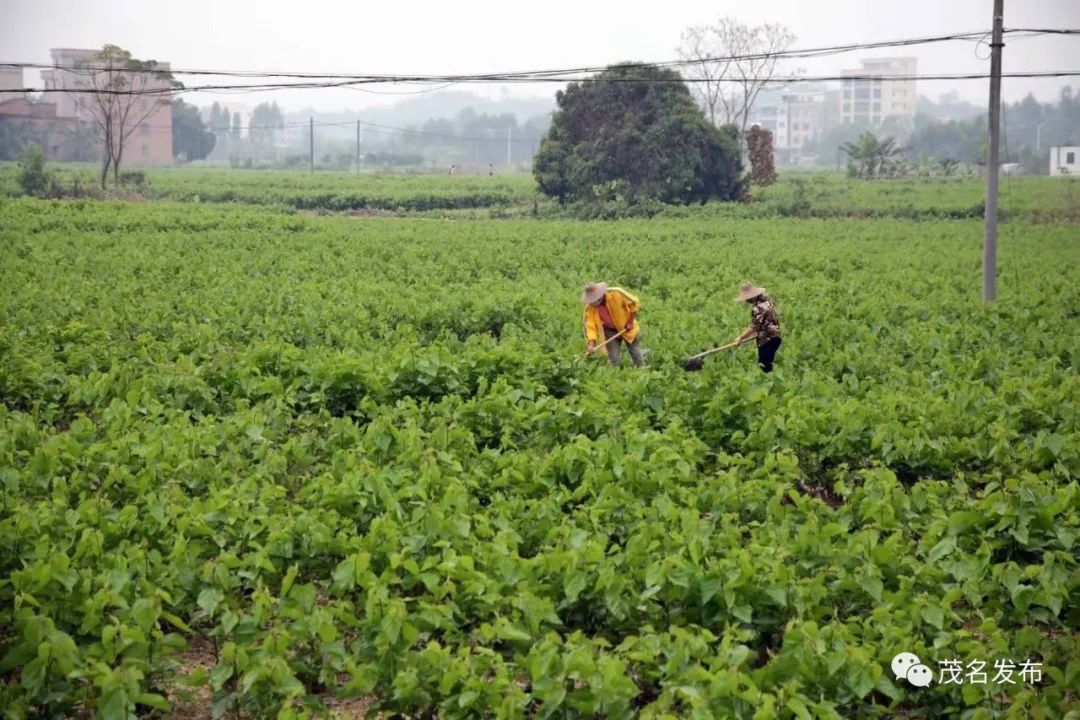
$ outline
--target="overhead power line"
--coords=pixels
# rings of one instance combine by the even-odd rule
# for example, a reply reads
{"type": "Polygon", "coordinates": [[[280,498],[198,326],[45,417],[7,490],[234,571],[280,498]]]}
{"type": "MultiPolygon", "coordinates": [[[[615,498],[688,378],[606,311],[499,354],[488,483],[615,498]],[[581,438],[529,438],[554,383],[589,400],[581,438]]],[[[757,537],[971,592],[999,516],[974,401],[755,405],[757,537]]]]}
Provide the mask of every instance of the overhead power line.
{"type": "MultiPolygon", "coordinates": [[[[0,90],[0,93],[84,94],[91,95],[156,96],[196,92],[223,92],[238,91],[253,92],[296,89],[321,89],[388,82],[383,80],[349,80],[334,82],[277,83],[234,85],[202,85],[179,88],[151,88],[135,90],[123,90],[80,88],[24,88],[20,90],[0,90]]],[[[787,84],[866,80],[887,82],[959,80],[988,79],[989,73],[954,73],[897,75],[874,73],[809,76],[805,75],[761,78],[756,82],[771,84],[787,84]]],[[[610,82],[658,84],[743,83],[742,79],[733,77],[717,78],[653,78],[625,76],[606,79],[610,82]]],[[[1080,70],[1049,70],[1041,71],[1002,73],[1001,78],[1055,78],[1080,76],[1080,70]]],[[[515,83],[563,83],[581,81],[589,78],[580,76],[566,77],[546,76],[534,78],[521,78],[511,81],[515,83]]],[[[503,79],[460,79],[459,83],[503,82],[503,79]]],[[[427,78],[411,78],[409,82],[433,82],[427,78]]]]}
{"type": "MultiPolygon", "coordinates": [[[[236,70],[172,69],[173,75],[216,76],[255,79],[281,78],[310,81],[293,83],[206,84],[181,88],[148,88],[140,90],[118,90],[34,88],[0,92],[21,92],[161,95],[182,92],[242,93],[274,90],[342,87],[362,91],[361,85],[393,83],[442,83],[447,85],[463,83],[518,83],[549,82],[562,83],[583,80],[584,76],[604,70],[607,66],[584,66],[573,68],[464,75],[357,74],[236,70]]],[[[958,40],[978,40],[988,33],[980,31],[867,43],[848,44],[765,53],[722,56],[668,61],[651,64],[673,69],[702,63],[762,59],[792,59],[816,57],[858,50],[909,46],[958,40]]],[[[932,74],[901,76],[868,74],[862,75],[778,77],[767,80],[773,83],[819,82],[848,79],[879,79],[888,81],[982,79],[990,76],[983,74],[932,74]]],[[[58,66],[29,63],[0,63],[0,67],[31,69],[59,69],[79,73],[126,72],[122,69],[83,65],[58,66]]],[[[1045,29],[1015,28],[1005,33],[1079,35],[1080,29],[1045,29]]],[[[1072,70],[1031,73],[1012,73],[1004,77],[1063,77],[1078,74],[1072,70]]],[[[617,81],[630,82],[718,82],[714,79],[685,78],[678,80],[642,79],[627,77],[617,81]]],[[[742,82],[735,78],[721,78],[719,82],[742,82]]]]}
{"type": "MultiPolygon", "coordinates": [[[[847,44],[786,50],[769,53],[755,53],[697,58],[690,60],[672,60],[650,63],[664,67],[673,67],[704,62],[712,62],[774,58],[792,58],[797,59],[822,55],[846,53],[857,50],[907,46],[979,38],[985,35],[990,31],[976,31],[943,35],[918,37],[876,42],[847,44]]],[[[290,71],[184,69],[172,68],[168,71],[175,75],[199,75],[253,78],[334,79],[379,79],[389,82],[405,81],[415,76],[399,74],[345,73],[326,73],[290,71]]],[[[568,74],[598,72],[607,67],[594,65],[548,69],[476,74],[444,75],[426,75],[422,77],[454,79],[534,77],[553,74],[560,76],[568,74]]],[[[0,63],[0,67],[8,67],[30,69],[59,69],[73,71],[93,72],[124,71],[116,66],[96,66],[84,64],[64,65],[27,63],[0,63]]],[[[1034,32],[1029,30],[1017,29],[1006,32],[1034,32]]]]}

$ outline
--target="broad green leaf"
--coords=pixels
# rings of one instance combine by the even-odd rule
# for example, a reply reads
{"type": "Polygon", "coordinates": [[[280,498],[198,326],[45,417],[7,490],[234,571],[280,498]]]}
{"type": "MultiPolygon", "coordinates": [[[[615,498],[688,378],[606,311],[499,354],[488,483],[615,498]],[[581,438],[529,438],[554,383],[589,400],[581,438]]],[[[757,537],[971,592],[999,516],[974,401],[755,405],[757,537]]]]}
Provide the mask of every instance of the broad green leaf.
{"type": "Polygon", "coordinates": [[[216,691],[221,690],[224,685],[233,675],[233,667],[230,663],[219,662],[211,669],[210,676],[211,687],[216,691]]]}
{"type": "Polygon", "coordinates": [[[130,701],[126,689],[114,685],[103,688],[99,706],[99,715],[102,720],[129,720],[129,705],[130,701]]]}
{"type": "Polygon", "coordinates": [[[21,686],[34,696],[43,689],[48,665],[48,657],[36,657],[24,666],[21,673],[21,686]]]}
{"type": "Polygon", "coordinates": [[[160,695],[151,693],[140,693],[134,697],[134,703],[143,705],[167,712],[170,708],[168,701],[160,695]]]}
{"type": "Polygon", "coordinates": [[[928,561],[936,563],[952,552],[956,549],[956,538],[953,536],[948,536],[935,545],[928,554],[928,561]]]}
{"type": "Polygon", "coordinates": [[[282,581],[280,593],[280,597],[285,598],[291,589],[299,571],[299,565],[293,564],[288,569],[282,581]]]}
{"type": "Polygon", "coordinates": [[[202,610],[204,614],[210,616],[218,606],[224,599],[224,595],[216,588],[207,588],[200,592],[196,602],[202,610]]]}
{"type": "Polygon", "coordinates": [[[173,613],[163,610],[161,613],[161,617],[177,628],[185,632],[190,633],[194,632],[183,620],[173,613]]]}
{"type": "Polygon", "coordinates": [[[797,697],[792,696],[786,701],[786,708],[792,712],[795,716],[801,720],[812,720],[812,716],[804,702],[797,697]]]}

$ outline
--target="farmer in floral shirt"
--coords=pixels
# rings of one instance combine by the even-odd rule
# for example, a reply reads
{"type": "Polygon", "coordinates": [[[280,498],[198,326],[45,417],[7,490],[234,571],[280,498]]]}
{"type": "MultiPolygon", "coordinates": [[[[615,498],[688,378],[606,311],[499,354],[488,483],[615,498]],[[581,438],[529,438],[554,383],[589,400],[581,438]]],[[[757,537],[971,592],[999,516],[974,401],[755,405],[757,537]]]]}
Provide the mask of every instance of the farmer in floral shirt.
{"type": "Polygon", "coordinates": [[[767,373],[772,372],[775,355],[782,342],[779,317],[775,306],[763,288],[745,282],[741,284],[737,301],[747,302],[751,307],[751,325],[737,337],[735,342],[741,343],[755,336],[758,350],[759,364],[762,370],[767,373]]]}

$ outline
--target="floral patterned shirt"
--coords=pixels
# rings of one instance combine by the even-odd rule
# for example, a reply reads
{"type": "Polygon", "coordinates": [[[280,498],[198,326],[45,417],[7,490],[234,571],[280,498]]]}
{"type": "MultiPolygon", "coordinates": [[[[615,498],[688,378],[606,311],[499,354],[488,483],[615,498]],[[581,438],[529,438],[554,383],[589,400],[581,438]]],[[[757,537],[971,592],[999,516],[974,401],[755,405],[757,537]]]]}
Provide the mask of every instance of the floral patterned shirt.
{"type": "Polygon", "coordinates": [[[778,314],[774,304],[767,295],[762,294],[751,303],[751,326],[756,335],[756,342],[759,347],[765,344],[772,339],[781,337],[780,322],[778,314]]]}

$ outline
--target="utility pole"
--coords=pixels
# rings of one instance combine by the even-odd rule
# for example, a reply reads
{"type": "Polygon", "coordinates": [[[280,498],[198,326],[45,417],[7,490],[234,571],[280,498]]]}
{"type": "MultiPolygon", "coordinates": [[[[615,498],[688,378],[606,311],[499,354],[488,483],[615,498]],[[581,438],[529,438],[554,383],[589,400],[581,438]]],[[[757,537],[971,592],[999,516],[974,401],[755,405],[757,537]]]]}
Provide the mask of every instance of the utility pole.
{"type": "Polygon", "coordinates": [[[512,125],[508,125],[507,134],[507,164],[509,170],[512,162],[511,145],[511,141],[512,125]]]}
{"type": "Polygon", "coordinates": [[[309,116],[309,148],[310,168],[310,172],[314,174],[314,152],[313,129],[313,116],[309,116]]]}
{"type": "Polygon", "coordinates": [[[989,105],[989,146],[987,162],[987,179],[985,205],[982,296],[983,302],[991,302],[997,299],[996,264],[997,237],[999,168],[1000,118],[1001,112],[1000,95],[1003,40],[1003,0],[994,0],[991,51],[991,67],[989,105]]]}
{"type": "Polygon", "coordinates": [[[356,169],[358,175],[360,172],[360,120],[357,120],[356,127],[356,169]]]}

